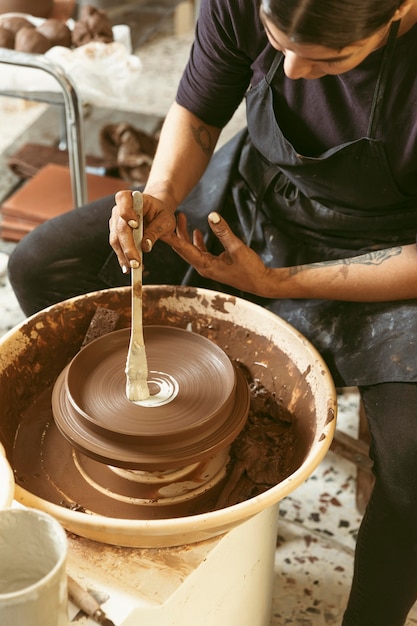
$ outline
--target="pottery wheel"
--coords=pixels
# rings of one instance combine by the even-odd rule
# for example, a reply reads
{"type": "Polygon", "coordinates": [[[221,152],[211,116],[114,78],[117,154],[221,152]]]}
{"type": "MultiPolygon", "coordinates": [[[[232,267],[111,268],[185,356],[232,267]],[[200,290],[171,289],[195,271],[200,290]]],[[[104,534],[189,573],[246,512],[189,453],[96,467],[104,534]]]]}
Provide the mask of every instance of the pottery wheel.
{"type": "Polygon", "coordinates": [[[90,343],[80,351],[58,377],[52,393],[52,408],[55,421],[62,434],[79,450],[92,458],[116,467],[150,471],[184,467],[217,454],[231,443],[244,426],[249,410],[249,391],[246,378],[219,347],[207,338],[186,330],[164,326],[148,326],[143,329],[149,372],[148,382],[151,395],[149,401],[134,403],[127,400],[125,368],[129,342],[130,330],[124,329],[110,333],[90,343]]]}

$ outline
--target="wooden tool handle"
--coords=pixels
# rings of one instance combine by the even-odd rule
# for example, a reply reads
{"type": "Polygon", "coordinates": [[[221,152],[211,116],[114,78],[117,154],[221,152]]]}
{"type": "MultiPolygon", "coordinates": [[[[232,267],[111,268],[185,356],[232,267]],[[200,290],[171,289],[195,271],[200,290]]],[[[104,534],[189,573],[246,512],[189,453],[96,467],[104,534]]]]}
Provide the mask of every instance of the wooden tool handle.
{"type": "MultiPolygon", "coordinates": [[[[133,228],[133,235],[134,241],[139,253],[140,266],[137,269],[141,271],[136,272],[136,280],[142,282],[142,264],[143,258],[142,249],[143,227],[143,196],[141,192],[137,191],[132,191],[133,208],[137,217],[137,228],[133,228]]],[[[132,271],[135,272],[136,268],[132,271]]]]}
{"type": "Polygon", "coordinates": [[[67,577],[68,585],[68,593],[69,597],[73,600],[74,604],[83,611],[89,616],[93,616],[96,611],[101,608],[100,606],[93,596],[76,581],[72,577],[68,575],[67,577]]]}
{"type": "Polygon", "coordinates": [[[75,580],[69,575],[67,575],[68,591],[69,596],[76,606],[80,609],[87,615],[103,626],[115,626],[113,621],[108,618],[107,617],[94,597],[75,580]]]}
{"type": "Polygon", "coordinates": [[[139,252],[139,256],[140,264],[138,268],[132,268],[131,272],[132,280],[132,321],[130,342],[126,366],[126,391],[128,399],[133,402],[143,400],[149,398],[149,390],[147,382],[148,370],[145,348],[144,344],[142,314],[142,284],[143,262],[142,248],[143,228],[143,200],[142,193],[135,191],[132,194],[134,210],[137,216],[138,227],[133,230],[134,241],[139,252]]]}

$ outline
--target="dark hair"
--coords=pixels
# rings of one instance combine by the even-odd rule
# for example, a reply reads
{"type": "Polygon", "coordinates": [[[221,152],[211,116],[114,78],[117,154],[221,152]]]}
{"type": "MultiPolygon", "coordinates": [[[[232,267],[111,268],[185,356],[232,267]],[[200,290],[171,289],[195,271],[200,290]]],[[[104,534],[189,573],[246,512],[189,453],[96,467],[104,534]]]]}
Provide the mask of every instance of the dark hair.
{"type": "Polygon", "coordinates": [[[391,20],[403,0],[261,0],[261,11],[277,28],[285,33],[288,37],[297,42],[319,45],[335,49],[341,49],[363,39],[370,37],[391,20]]]}

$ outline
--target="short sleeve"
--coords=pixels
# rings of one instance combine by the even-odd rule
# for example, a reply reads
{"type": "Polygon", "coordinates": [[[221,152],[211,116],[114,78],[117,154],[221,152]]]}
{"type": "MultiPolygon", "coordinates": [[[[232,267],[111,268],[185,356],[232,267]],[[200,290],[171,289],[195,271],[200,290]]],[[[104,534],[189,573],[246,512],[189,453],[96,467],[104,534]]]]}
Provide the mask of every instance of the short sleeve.
{"type": "Polygon", "coordinates": [[[209,124],[222,128],[229,120],[241,102],[250,83],[252,72],[251,66],[253,60],[257,55],[257,48],[265,46],[266,37],[260,22],[256,2],[241,0],[202,0],[199,17],[196,27],[195,40],[190,53],[190,57],[179,85],[176,101],[209,124]]]}

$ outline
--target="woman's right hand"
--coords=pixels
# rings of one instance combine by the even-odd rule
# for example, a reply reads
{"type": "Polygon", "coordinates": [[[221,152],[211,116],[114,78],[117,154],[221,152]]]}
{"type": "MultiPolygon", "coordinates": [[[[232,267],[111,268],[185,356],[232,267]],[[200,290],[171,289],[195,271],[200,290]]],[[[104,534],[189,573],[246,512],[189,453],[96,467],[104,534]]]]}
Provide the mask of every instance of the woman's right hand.
{"type": "MultiPolygon", "coordinates": [[[[220,133],[220,128],[209,126],[183,107],[174,102],[167,115],[162,128],[158,146],[143,196],[144,227],[142,252],[149,252],[158,239],[165,241],[172,236],[176,228],[175,212],[182,201],[187,197],[191,190],[200,179],[210,160],[220,133]]],[[[109,241],[116,254],[122,270],[126,272],[140,260],[133,239],[132,227],[128,225],[129,221],[137,219],[133,207],[132,191],[119,191],[115,197],[116,202],[109,222],[110,230],[109,241]]]]}
{"type": "MultiPolygon", "coordinates": [[[[139,259],[139,253],[135,245],[133,235],[134,225],[137,219],[133,206],[132,192],[127,190],[117,192],[115,196],[115,203],[109,223],[109,242],[116,254],[120,265],[124,273],[128,272],[131,267],[138,267],[139,259]]],[[[169,195],[166,200],[161,200],[148,194],[143,194],[143,204],[144,226],[142,246],[142,252],[150,252],[154,244],[158,239],[164,240],[165,237],[169,237],[176,228],[176,221],[174,213],[176,208],[175,203],[169,200],[169,195]]]]}

